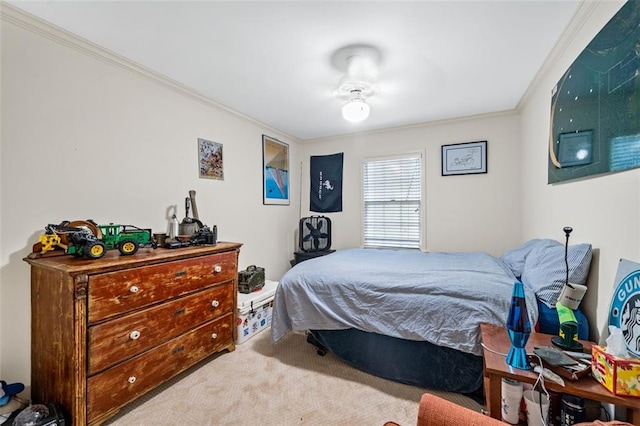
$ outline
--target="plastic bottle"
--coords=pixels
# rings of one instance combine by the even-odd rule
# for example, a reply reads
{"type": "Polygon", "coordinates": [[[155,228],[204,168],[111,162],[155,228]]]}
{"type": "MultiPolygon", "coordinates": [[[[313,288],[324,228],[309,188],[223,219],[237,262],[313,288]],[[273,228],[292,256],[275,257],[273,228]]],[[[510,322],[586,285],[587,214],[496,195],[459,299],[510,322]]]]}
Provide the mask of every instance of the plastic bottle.
{"type": "Polygon", "coordinates": [[[169,238],[172,240],[176,239],[176,237],[178,234],[178,229],[179,223],[176,215],[174,214],[173,213],[170,229],[170,233],[169,238]]]}

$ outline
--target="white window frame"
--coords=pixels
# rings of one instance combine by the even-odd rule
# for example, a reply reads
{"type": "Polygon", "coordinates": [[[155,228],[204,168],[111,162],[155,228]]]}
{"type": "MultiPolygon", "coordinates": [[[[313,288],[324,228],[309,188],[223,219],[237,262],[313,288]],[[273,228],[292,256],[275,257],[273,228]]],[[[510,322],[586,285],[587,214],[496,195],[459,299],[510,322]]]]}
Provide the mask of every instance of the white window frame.
{"type": "Polygon", "coordinates": [[[361,163],[361,243],[361,247],[366,248],[385,248],[396,249],[419,250],[424,251],[424,236],[426,227],[425,222],[425,177],[424,156],[424,152],[409,152],[400,155],[373,157],[364,158],[361,163]],[[419,222],[419,237],[418,247],[381,245],[376,245],[368,244],[365,239],[366,227],[366,223],[365,216],[366,212],[365,193],[365,168],[367,163],[375,161],[398,160],[409,158],[417,158],[419,162],[420,181],[419,222]]]}

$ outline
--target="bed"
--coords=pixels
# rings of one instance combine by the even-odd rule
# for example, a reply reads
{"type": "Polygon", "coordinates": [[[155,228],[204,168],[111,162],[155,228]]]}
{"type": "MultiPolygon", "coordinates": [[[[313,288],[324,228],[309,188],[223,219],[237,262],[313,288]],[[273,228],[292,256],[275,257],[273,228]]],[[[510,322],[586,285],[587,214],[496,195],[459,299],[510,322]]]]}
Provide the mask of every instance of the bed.
{"type": "MultiPolygon", "coordinates": [[[[479,324],[483,322],[504,326],[510,306],[513,283],[517,278],[524,283],[528,311],[533,325],[537,323],[541,305],[547,310],[552,309],[565,279],[564,246],[555,240],[541,240],[530,241],[497,257],[484,253],[434,253],[381,249],[346,249],[299,263],[283,275],[275,294],[272,324],[272,340],[275,344],[288,333],[294,331],[308,331],[310,341],[363,371],[398,382],[429,388],[469,394],[482,392],[482,363],[479,324]]],[[[591,258],[591,244],[569,246],[570,282],[585,284],[591,258]]],[[[586,322],[578,312],[583,335],[586,322]]]]}

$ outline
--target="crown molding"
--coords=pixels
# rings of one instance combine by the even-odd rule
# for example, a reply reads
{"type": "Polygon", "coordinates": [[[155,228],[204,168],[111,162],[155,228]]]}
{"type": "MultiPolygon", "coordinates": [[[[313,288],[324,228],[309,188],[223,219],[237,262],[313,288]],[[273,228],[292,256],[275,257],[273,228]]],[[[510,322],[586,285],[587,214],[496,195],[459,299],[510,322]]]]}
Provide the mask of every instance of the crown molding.
{"type": "Polygon", "coordinates": [[[536,88],[537,88],[544,77],[552,68],[558,64],[576,37],[580,32],[593,13],[601,3],[610,2],[606,0],[590,0],[581,2],[572,19],[561,35],[558,41],[529,85],[525,93],[516,106],[516,111],[521,112],[536,88]]]}
{"type": "Polygon", "coordinates": [[[17,26],[66,47],[131,73],[141,78],[155,82],[166,88],[170,89],[213,108],[232,114],[259,127],[262,134],[266,130],[270,132],[274,132],[296,142],[300,142],[300,139],[212,100],[201,93],[179,82],[143,66],[85,39],[26,12],[4,1],[0,0],[0,25],[6,22],[17,26]]]}
{"type": "Polygon", "coordinates": [[[341,134],[323,137],[317,137],[299,140],[301,144],[306,144],[318,142],[326,142],[354,137],[361,137],[400,131],[418,130],[427,128],[464,123],[471,121],[513,116],[517,116],[518,112],[514,109],[478,114],[459,117],[435,120],[426,122],[422,122],[381,128],[341,134]]]}

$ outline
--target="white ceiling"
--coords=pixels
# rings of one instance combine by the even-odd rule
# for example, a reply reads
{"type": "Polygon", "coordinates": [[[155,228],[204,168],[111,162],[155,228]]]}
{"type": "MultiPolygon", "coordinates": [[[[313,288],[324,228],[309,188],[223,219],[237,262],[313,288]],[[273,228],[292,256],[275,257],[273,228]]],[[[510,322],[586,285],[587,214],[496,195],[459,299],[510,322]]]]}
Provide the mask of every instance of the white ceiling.
{"type": "Polygon", "coordinates": [[[9,0],[11,4],[189,87],[216,102],[297,138],[306,139],[468,116],[514,109],[581,3],[567,0],[437,1],[218,1],[39,1],[9,0]],[[346,122],[341,116],[342,99],[336,98],[336,90],[344,73],[332,65],[331,55],[338,49],[351,44],[374,45],[381,53],[376,84],[378,92],[369,99],[371,114],[368,120],[357,124],[346,122]]]}

